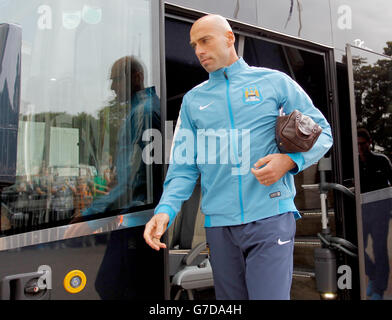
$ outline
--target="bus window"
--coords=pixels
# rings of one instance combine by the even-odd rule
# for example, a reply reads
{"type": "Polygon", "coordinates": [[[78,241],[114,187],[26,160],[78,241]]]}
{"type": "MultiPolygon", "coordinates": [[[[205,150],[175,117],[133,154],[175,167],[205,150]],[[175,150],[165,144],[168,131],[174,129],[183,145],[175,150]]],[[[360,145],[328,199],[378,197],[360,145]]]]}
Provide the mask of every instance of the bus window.
{"type": "MultiPolygon", "coordinates": [[[[161,185],[160,168],[147,164],[142,154],[149,142],[142,138],[147,129],[160,130],[160,115],[159,84],[156,70],[157,23],[153,18],[152,1],[136,0],[121,0],[114,3],[99,0],[90,5],[74,0],[63,2],[51,0],[44,2],[33,0],[28,2],[17,0],[5,2],[0,13],[0,21],[18,23],[22,29],[22,59],[21,94],[17,149],[16,183],[1,192],[1,236],[61,225],[84,218],[88,219],[131,212],[154,207],[153,203],[160,195],[157,187],[161,185]]],[[[129,223],[124,218],[123,225],[129,223]]]]}

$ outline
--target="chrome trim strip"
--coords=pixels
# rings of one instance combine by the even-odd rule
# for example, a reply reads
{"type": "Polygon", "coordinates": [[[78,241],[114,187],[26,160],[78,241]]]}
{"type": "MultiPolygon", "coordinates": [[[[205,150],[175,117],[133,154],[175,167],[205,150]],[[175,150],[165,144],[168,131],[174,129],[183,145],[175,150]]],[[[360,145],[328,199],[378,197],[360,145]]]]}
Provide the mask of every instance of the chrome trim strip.
{"type": "Polygon", "coordinates": [[[387,187],[387,188],[376,190],[361,194],[361,203],[363,204],[390,199],[392,202],[392,187],[387,187]]]}
{"type": "Polygon", "coordinates": [[[109,232],[121,229],[135,227],[143,225],[148,222],[153,215],[153,209],[137,212],[136,212],[94,220],[45,229],[18,234],[0,238],[0,251],[22,248],[27,246],[36,245],[62,240],[84,236],[109,232]],[[91,225],[95,227],[95,230],[91,229],[91,225]],[[121,216],[123,217],[122,223],[120,223],[121,220],[121,216]]]}
{"type": "Polygon", "coordinates": [[[375,51],[360,47],[354,45],[350,45],[351,47],[352,48],[359,49],[366,52],[374,54],[380,56],[384,58],[391,59],[391,56],[386,55],[382,53],[376,52],[375,51]]]}

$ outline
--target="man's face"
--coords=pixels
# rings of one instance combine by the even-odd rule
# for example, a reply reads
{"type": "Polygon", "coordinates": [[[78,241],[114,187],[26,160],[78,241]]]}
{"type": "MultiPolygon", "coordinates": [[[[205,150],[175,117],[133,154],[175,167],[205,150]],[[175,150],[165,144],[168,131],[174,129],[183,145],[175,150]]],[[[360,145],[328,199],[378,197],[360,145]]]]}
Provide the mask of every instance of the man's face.
{"type": "Polygon", "coordinates": [[[127,97],[126,96],[126,76],[124,72],[113,72],[111,75],[111,82],[112,80],[111,88],[115,93],[118,100],[118,101],[122,102],[126,101],[127,97]]]}
{"type": "Polygon", "coordinates": [[[370,142],[363,137],[358,137],[358,151],[360,155],[365,155],[370,152],[370,142]]]}
{"type": "Polygon", "coordinates": [[[204,22],[200,23],[196,23],[192,28],[190,34],[190,43],[203,68],[208,72],[213,72],[228,65],[230,57],[229,42],[228,34],[217,28],[210,22],[204,22]]]}
{"type": "Polygon", "coordinates": [[[129,100],[132,94],[134,94],[138,91],[142,89],[144,78],[143,80],[143,76],[142,72],[132,71],[130,78],[125,72],[124,67],[125,66],[117,65],[112,70],[110,78],[112,82],[111,86],[111,90],[115,91],[117,101],[121,102],[125,102],[129,100]]]}

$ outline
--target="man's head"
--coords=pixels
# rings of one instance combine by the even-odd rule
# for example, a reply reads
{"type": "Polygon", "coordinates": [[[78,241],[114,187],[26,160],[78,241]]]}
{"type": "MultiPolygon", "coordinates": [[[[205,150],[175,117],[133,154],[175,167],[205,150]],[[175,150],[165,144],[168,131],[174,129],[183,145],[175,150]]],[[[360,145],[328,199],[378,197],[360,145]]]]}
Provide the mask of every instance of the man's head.
{"type": "Polygon", "coordinates": [[[361,156],[363,156],[367,154],[371,151],[371,144],[372,142],[371,137],[367,129],[363,128],[359,128],[357,131],[358,147],[358,151],[361,156]]]}
{"type": "Polygon", "coordinates": [[[144,89],[144,69],[141,63],[135,57],[131,56],[126,56],[117,60],[113,65],[111,71],[110,79],[112,80],[111,88],[116,94],[117,100],[120,102],[124,102],[129,100],[133,94],[140,90],[144,89]]]}
{"type": "Polygon", "coordinates": [[[190,32],[190,43],[195,52],[195,53],[204,69],[209,73],[230,65],[235,62],[238,58],[234,45],[235,41],[235,36],[229,24],[226,19],[219,15],[206,15],[196,21],[193,25],[190,32]]]}

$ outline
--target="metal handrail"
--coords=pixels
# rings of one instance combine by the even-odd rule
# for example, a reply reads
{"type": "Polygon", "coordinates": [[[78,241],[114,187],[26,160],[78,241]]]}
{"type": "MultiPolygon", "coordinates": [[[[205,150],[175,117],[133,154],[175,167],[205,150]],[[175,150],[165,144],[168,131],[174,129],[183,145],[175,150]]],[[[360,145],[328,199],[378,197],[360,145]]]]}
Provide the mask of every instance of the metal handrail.
{"type": "Polygon", "coordinates": [[[327,199],[327,195],[328,191],[332,190],[336,190],[344,194],[353,199],[355,199],[355,194],[348,188],[340,184],[326,182],[326,171],[332,170],[331,163],[331,158],[325,158],[320,159],[318,166],[318,170],[320,171],[320,181],[319,186],[321,206],[322,222],[322,232],[317,234],[318,237],[325,246],[331,249],[335,249],[340,250],[349,255],[353,257],[357,257],[358,248],[346,239],[341,238],[332,236],[329,229],[328,224],[327,199]]]}

